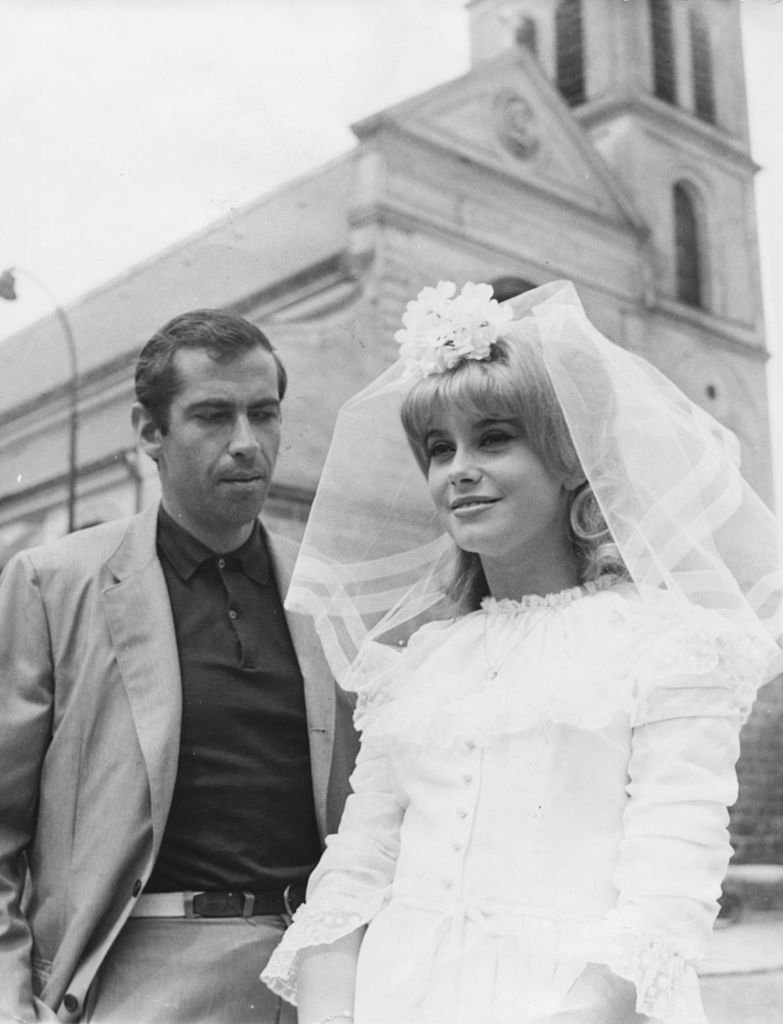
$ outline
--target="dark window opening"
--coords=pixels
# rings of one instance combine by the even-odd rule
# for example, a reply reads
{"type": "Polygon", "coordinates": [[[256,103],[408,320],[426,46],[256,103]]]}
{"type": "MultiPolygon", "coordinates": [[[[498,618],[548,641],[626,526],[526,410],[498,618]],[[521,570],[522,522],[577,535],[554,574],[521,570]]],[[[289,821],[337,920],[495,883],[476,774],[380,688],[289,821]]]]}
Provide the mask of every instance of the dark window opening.
{"type": "Polygon", "coordinates": [[[654,81],[654,95],[660,99],[672,104],[676,104],[676,80],[671,9],[670,0],[650,0],[650,9],[652,40],[654,81]]]}
{"type": "Polygon", "coordinates": [[[567,103],[572,106],[583,103],[586,99],[585,82],[583,26],[581,0],[561,0],[556,11],[556,64],[557,86],[567,103]]]}
{"type": "Polygon", "coordinates": [[[690,11],[691,51],[694,95],[694,106],[697,116],[708,123],[716,124],[716,117],[713,67],[708,23],[703,12],[695,9],[690,11]]]}
{"type": "Polygon", "coordinates": [[[676,262],[676,292],[678,300],[690,306],[703,307],[702,284],[702,275],[698,218],[693,200],[686,187],[680,183],[674,186],[674,203],[676,262]]]}

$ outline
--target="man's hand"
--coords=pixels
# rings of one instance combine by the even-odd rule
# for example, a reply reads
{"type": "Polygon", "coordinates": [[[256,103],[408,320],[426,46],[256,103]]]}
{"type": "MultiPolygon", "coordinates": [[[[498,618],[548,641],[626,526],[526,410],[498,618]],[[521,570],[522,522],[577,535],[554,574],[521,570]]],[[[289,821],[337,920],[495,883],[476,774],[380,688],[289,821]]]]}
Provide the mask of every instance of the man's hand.
{"type": "Polygon", "coordinates": [[[615,975],[604,965],[589,964],[571,988],[564,1002],[562,1011],[536,1019],[535,1024],[647,1024],[650,1018],[635,1011],[636,989],[632,983],[615,975]]]}

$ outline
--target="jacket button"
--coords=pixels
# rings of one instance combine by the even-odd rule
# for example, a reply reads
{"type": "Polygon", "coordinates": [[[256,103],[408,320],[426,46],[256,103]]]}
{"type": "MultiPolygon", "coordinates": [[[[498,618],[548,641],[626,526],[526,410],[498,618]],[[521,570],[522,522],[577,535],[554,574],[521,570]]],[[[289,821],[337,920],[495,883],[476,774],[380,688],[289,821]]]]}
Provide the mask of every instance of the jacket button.
{"type": "Polygon", "coordinates": [[[63,1003],[65,1010],[70,1013],[76,1012],[79,1008],[79,1000],[73,995],[69,993],[64,996],[63,1003]]]}
{"type": "Polygon", "coordinates": [[[142,884],[141,880],[137,879],[134,883],[133,887],[132,892],[133,897],[137,897],[140,893],[142,888],[142,884]]]}

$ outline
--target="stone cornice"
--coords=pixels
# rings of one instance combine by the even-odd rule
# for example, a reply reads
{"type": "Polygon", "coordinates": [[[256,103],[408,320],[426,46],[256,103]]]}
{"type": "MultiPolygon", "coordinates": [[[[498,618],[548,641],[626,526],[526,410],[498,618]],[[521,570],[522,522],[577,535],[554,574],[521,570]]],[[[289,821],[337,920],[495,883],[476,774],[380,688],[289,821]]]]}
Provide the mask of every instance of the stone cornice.
{"type": "Polygon", "coordinates": [[[674,128],[674,137],[679,143],[685,138],[727,163],[738,165],[748,173],[755,174],[760,168],[752,159],[743,141],[700,119],[687,111],[646,95],[612,96],[591,101],[573,109],[574,116],[586,131],[626,116],[638,117],[659,131],[665,132],[671,142],[674,128]]]}

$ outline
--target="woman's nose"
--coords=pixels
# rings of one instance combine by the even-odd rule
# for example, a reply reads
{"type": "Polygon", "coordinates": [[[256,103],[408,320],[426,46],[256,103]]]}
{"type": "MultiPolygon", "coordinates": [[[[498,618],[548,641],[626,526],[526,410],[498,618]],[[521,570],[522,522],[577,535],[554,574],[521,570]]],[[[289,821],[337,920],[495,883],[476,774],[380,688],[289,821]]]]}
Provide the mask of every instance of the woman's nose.
{"type": "Polygon", "coordinates": [[[469,452],[457,450],[449,468],[448,478],[451,483],[472,482],[478,479],[481,475],[481,471],[474,458],[472,458],[469,452]]]}

